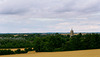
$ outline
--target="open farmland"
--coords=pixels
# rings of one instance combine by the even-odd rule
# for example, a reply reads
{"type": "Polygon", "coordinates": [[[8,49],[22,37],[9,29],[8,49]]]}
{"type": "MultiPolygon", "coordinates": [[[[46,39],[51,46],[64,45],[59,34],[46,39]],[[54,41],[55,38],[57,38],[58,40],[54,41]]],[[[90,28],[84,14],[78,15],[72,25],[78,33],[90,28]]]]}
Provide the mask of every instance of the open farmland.
{"type": "Polygon", "coordinates": [[[71,51],[57,52],[37,52],[39,53],[32,52],[34,53],[30,52],[32,53],[23,54],[9,55],[0,56],[1,57],[100,57],[100,49],[95,49],[93,50],[83,50],[75,51],[71,51]]]}

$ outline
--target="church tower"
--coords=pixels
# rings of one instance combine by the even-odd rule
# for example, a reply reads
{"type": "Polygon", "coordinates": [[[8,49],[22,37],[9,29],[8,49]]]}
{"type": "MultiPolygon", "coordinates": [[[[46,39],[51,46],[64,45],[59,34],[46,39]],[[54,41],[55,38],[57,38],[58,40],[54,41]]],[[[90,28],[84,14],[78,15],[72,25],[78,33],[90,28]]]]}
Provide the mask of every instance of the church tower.
{"type": "Polygon", "coordinates": [[[70,37],[74,36],[74,32],[71,28],[70,35],[70,37]]]}

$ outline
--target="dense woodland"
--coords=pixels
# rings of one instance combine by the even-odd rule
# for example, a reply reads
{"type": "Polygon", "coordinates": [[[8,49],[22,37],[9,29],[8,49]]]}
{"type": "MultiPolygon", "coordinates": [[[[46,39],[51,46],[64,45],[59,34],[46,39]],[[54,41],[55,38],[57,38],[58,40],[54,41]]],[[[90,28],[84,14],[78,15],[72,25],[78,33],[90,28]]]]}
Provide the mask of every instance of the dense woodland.
{"type": "Polygon", "coordinates": [[[34,48],[35,51],[40,52],[46,52],[61,51],[68,51],[77,50],[92,49],[99,49],[100,47],[100,34],[93,33],[89,34],[89,33],[85,35],[83,35],[80,33],[77,35],[70,37],[68,34],[67,36],[56,33],[57,34],[49,34],[45,35],[39,34],[27,34],[27,36],[24,36],[24,34],[18,34],[18,36],[14,36],[14,34],[0,34],[0,46],[1,50],[3,48],[27,48],[31,47],[29,48],[34,48]]]}

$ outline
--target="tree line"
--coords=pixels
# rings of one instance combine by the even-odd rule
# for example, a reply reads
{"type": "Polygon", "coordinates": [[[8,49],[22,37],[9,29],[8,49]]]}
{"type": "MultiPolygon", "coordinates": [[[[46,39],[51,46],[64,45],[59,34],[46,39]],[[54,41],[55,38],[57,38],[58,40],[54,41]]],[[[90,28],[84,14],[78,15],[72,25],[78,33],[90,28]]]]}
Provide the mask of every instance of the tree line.
{"type": "Polygon", "coordinates": [[[33,45],[34,43],[34,49],[38,52],[46,52],[61,51],[67,51],[78,50],[93,49],[99,49],[100,47],[100,34],[93,34],[95,33],[83,35],[81,33],[79,34],[71,37],[71,38],[68,36],[66,36],[66,38],[63,36],[59,34],[54,35],[41,38],[37,38],[35,39],[33,45]]]}
{"type": "Polygon", "coordinates": [[[3,48],[23,48],[32,47],[32,43],[29,41],[25,39],[21,38],[3,38],[1,39],[0,40],[0,46],[1,50],[3,48]]]}
{"type": "Polygon", "coordinates": [[[7,50],[6,49],[4,50],[0,50],[0,55],[4,55],[15,54],[27,53],[29,51],[33,51],[35,49],[29,48],[25,48],[24,50],[18,49],[14,51],[10,50],[11,49],[7,50]]]}
{"type": "Polygon", "coordinates": [[[96,49],[100,48],[100,34],[96,33],[90,33],[83,35],[80,33],[77,35],[73,35],[75,36],[70,37],[70,35],[67,35],[67,36],[56,33],[57,34],[48,34],[44,35],[40,34],[27,34],[27,36],[24,36],[24,34],[19,34],[18,36],[14,37],[14,36],[10,34],[11,35],[7,34],[7,36],[2,34],[0,36],[3,38],[0,38],[0,46],[1,50],[3,48],[27,48],[31,47],[29,48],[34,48],[35,51],[40,52],[46,52],[61,51],[68,51],[77,50],[92,49],[96,49]]]}

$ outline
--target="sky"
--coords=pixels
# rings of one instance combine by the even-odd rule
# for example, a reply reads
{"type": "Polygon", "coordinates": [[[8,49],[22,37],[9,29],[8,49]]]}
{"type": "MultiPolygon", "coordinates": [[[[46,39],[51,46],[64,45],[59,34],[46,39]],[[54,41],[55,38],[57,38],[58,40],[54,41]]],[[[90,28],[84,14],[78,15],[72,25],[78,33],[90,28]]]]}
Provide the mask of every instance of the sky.
{"type": "Polygon", "coordinates": [[[100,32],[100,0],[0,0],[0,33],[34,33],[51,32],[68,32],[72,29],[76,32],[100,32]]]}

